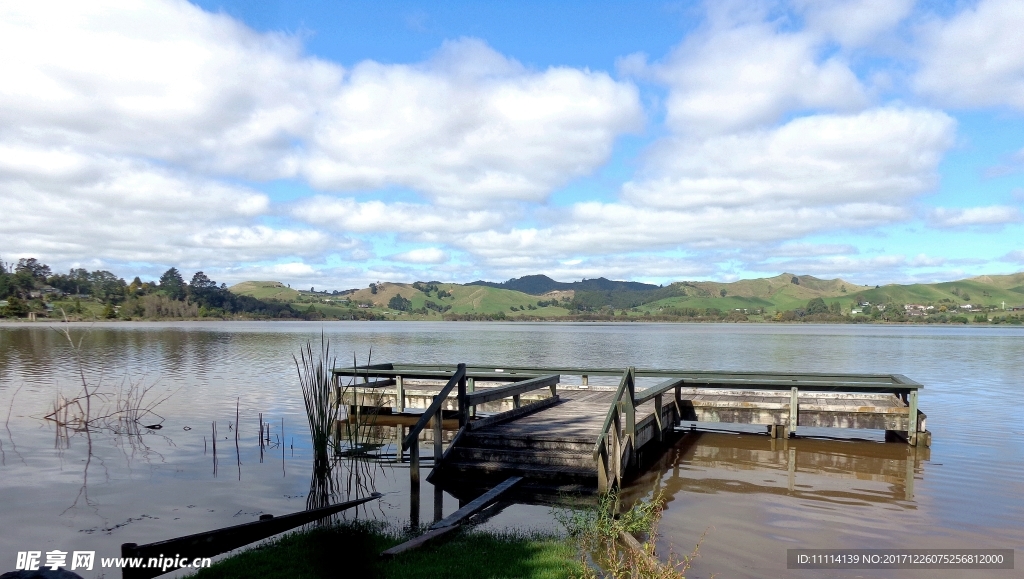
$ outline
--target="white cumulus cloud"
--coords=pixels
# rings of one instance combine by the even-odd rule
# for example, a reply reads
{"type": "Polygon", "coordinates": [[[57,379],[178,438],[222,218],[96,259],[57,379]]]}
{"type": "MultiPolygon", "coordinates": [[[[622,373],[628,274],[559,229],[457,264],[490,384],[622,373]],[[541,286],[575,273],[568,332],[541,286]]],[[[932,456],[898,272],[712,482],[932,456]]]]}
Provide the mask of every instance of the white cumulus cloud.
{"type": "Polygon", "coordinates": [[[666,122],[671,129],[679,133],[705,135],[741,130],[773,123],[789,110],[855,110],[869,103],[864,88],[846,63],[838,56],[822,57],[821,37],[804,31],[790,32],[780,31],[776,24],[765,22],[736,22],[727,18],[689,36],[662,62],[652,65],[651,74],[670,89],[666,102],[666,122]]]}
{"type": "Polygon", "coordinates": [[[961,208],[949,208],[939,207],[929,211],[928,220],[931,225],[942,228],[951,228],[977,226],[998,226],[1022,221],[1021,210],[1013,206],[997,205],[990,206],[961,208]]]}
{"type": "Polygon", "coordinates": [[[753,204],[770,203],[776,206],[811,206],[844,203],[892,203],[920,193],[934,186],[937,180],[936,168],[944,153],[952,144],[955,128],[954,120],[942,112],[920,109],[878,108],[851,115],[816,115],[798,118],[776,129],[746,132],[700,140],[690,139],[667,139],[655,145],[645,179],[624,184],[625,198],[638,205],[679,208],[697,208],[711,206],[749,207],[753,204]]]}
{"type": "Polygon", "coordinates": [[[366,201],[361,202],[351,198],[338,198],[327,196],[315,196],[295,204],[291,212],[293,216],[306,222],[326,226],[331,226],[347,231],[363,233],[386,233],[390,232],[417,235],[442,235],[478,231],[500,225],[505,217],[503,212],[491,210],[467,210],[423,204],[400,202],[366,201]]]}
{"type": "Polygon", "coordinates": [[[913,85],[920,92],[941,103],[957,106],[977,107],[1006,105],[1020,109],[1024,107],[1024,52],[1021,41],[1021,31],[1024,27],[1024,4],[1018,0],[982,0],[975,5],[967,7],[947,20],[936,19],[922,26],[918,40],[920,67],[913,79],[913,85]]]}
{"type": "Polygon", "coordinates": [[[419,264],[436,264],[443,263],[449,260],[449,254],[441,249],[434,247],[420,248],[397,254],[390,256],[392,260],[406,263],[419,264]]]}

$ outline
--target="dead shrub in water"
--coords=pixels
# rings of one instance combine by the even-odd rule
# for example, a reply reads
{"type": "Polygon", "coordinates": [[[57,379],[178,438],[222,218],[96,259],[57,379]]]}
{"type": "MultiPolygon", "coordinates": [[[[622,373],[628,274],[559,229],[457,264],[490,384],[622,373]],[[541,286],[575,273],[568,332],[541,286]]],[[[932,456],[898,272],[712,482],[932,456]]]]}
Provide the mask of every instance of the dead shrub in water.
{"type": "Polygon", "coordinates": [[[66,443],[74,433],[106,432],[118,436],[127,436],[134,446],[135,438],[146,432],[160,429],[164,418],[156,412],[156,408],[168,399],[173,393],[154,394],[155,384],[146,385],[126,375],[117,388],[106,388],[102,376],[94,384],[90,384],[85,375],[86,364],[82,354],[81,342],[84,335],[76,343],[67,327],[57,331],[66,338],[72,351],[81,388],[80,393],[70,398],[58,391],[51,411],[43,417],[57,426],[58,440],[66,443]]]}
{"type": "Polygon", "coordinates": [[[617,492],[613,490],[602,495],[596,507],[569,509],[556,509],[553,514],[555,518],[565,529],[570,542],[577,548],[584,570],[581,578],[642,579],[684,579],[684,574],[696,556],[703,539],[703,534],[691,553],[681,558],[671,551],[666,562],[662,563],[654,552],[658,536],[657,527],[664,509],[665,500],[660,492],[650,499],[639,501],[626,511],[617,514],[618,500],[617,492]],[[645,542],[638,541],[634,535],[646,536],[645,542]]]}

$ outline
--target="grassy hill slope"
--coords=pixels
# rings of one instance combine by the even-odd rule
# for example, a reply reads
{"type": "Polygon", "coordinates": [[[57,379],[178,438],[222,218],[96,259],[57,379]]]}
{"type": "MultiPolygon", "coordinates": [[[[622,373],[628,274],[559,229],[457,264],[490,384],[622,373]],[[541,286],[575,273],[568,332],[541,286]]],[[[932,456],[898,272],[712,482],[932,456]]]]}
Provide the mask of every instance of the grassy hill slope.
{"type": "Polygon", "coordinates": [[[233,293],[241,295],[246,295],[263,300],[294,301],[298,299],[300,292],[296,290],[289,288],[283,283],[275,281],[246,281],[232,286],[228,289],[233,293]]]}
{"type": "Polygon", "coordinates": [[[375,293],[367,288],[342,296],[292,290],[279,282],[263,281],[244,282],[232,287],[231,291],[259,298],[285,301],[302,310],[313,307],[330,317],[350,314],[357,308],[363,313],[379,316],[424,319],[440,319],[442,309],[446,314],[546,317],[561,317],[582,311],[593,312],[613,308],[620,314],[625,309],[629,315],[657,314],[671,308],[717,309],[723,312],[760,310],[769,313],[804,308],[811,299],[820,297],[828,304],[838,303],[846,313],[863,301],[898,306],[910,304],[945,306],[949,309],[969,303],[975,306],[1000,308],[1024,305],[1024,273],[1002,276],[983,276],[962,280],[932,284],[889,285],[878,287],[862,286],[839,279],[828,280],[785,273],[774,277],[743,280],[729,283],[705,281],[679,282],[651,291],[560,291],[540,296],[491,286],[446,283],[426,284],[380,283],[375,293]],[[388,304],[397,295],[411,302],[410,312],[397,313],[388,304]],[[559,301],[557,305],[537,306],[538,301],[548,301],[553,298],[559,301]],[[581,310],[571,309],[574,298],[581,310]],[[637,296],[651,296],[638,302],[637,296]],[[429,301],[435,306],[425,309],[429,301]],[[371,306],[359,309],[358,304],[371,306]]]}

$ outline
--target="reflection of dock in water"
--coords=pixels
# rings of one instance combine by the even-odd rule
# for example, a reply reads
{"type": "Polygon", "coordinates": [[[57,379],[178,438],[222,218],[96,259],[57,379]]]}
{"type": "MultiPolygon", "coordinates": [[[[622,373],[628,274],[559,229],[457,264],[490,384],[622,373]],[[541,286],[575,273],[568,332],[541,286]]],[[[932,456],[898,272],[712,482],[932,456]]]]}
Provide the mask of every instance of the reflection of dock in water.
{"type": "Polygon", "coordinates": [[[747,493],[782,494],[829,501],[893,502],[913,499],[915,475],[922,472],[922,461],[929,461],[930,449],[922,446],[916,447],[865,441],[843,441],[812,439],[774,439],[761,436],[693,432],[688,434],[650,466],[625,492],[624,499],[629,502],[657,487],[671,495],[680,491],[703,493],[747,493]],[[859,485],[857,481],[868,481],[882,485],[859,485]]]}

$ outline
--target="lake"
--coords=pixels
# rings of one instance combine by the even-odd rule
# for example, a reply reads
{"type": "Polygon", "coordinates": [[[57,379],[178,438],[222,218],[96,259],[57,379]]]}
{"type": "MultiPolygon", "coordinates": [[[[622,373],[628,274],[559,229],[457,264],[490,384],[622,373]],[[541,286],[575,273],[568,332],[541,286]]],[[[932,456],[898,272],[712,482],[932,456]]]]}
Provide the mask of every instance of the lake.
{"type": "MultiPolygon", "coordinates": [[[[1019,328],[856,325],[569,323],[270,322],[86,323],[69,327],[73,348],[58,324],[0,324],[0,555],[0,572],[14,569],[18,550],[95,550],[98,557],[117,556],[121,542],[146,543],[304,509],[311,487],[308,431],[293,359],[304,342],[326,336],[342,362],[485,363],[499,365],[646,367],[738,371],[900,373],[925,385],[919,400],[934,438],[930,449],[883,442],[879,431],[836,431],[839,440],[808,438],[773,441],[767,437],[711,431],[685,435],[653,468],[632,484],[634,494],[663,493],[669,503],[660,527],[659,551],[687,555],[703,534],[700,555],[687,577],[933,577],[936,571],[787,571],[787,548],[1024,548],[1024,421],[1021,417],[1024,374],[1024,330],[1019,328]],[[82,377],[93,388],[113,394],[146,391],[145,403],[166,399],[141,421],[163,426],[136,436],[114,423],[88,437],[46,419],[59,393],[70,398],[81,392],[82,377]],[[260,413],[271,434],[269,442],[259,443],[260,413]],[[217,460],[213,460],[213,423],[217,423],[217,460]]],[[[335,500],[371,487],[385,496],[357,513],[405,525],[410,520],[407,465],[376,462],[358,483],[340,476],[335,500]]],[[[494,517],[484,526],[557,530],[548,507],[516,506],[494,517]]],[[[432,519],[434,489],[424,482],[421,521],[432,519]]],[[[957,572],[955,576],[1016,577],[1019,570],[957,572]]],[[[441,495],[445,515],[459,507],[452,497],[441,495]]]]}

